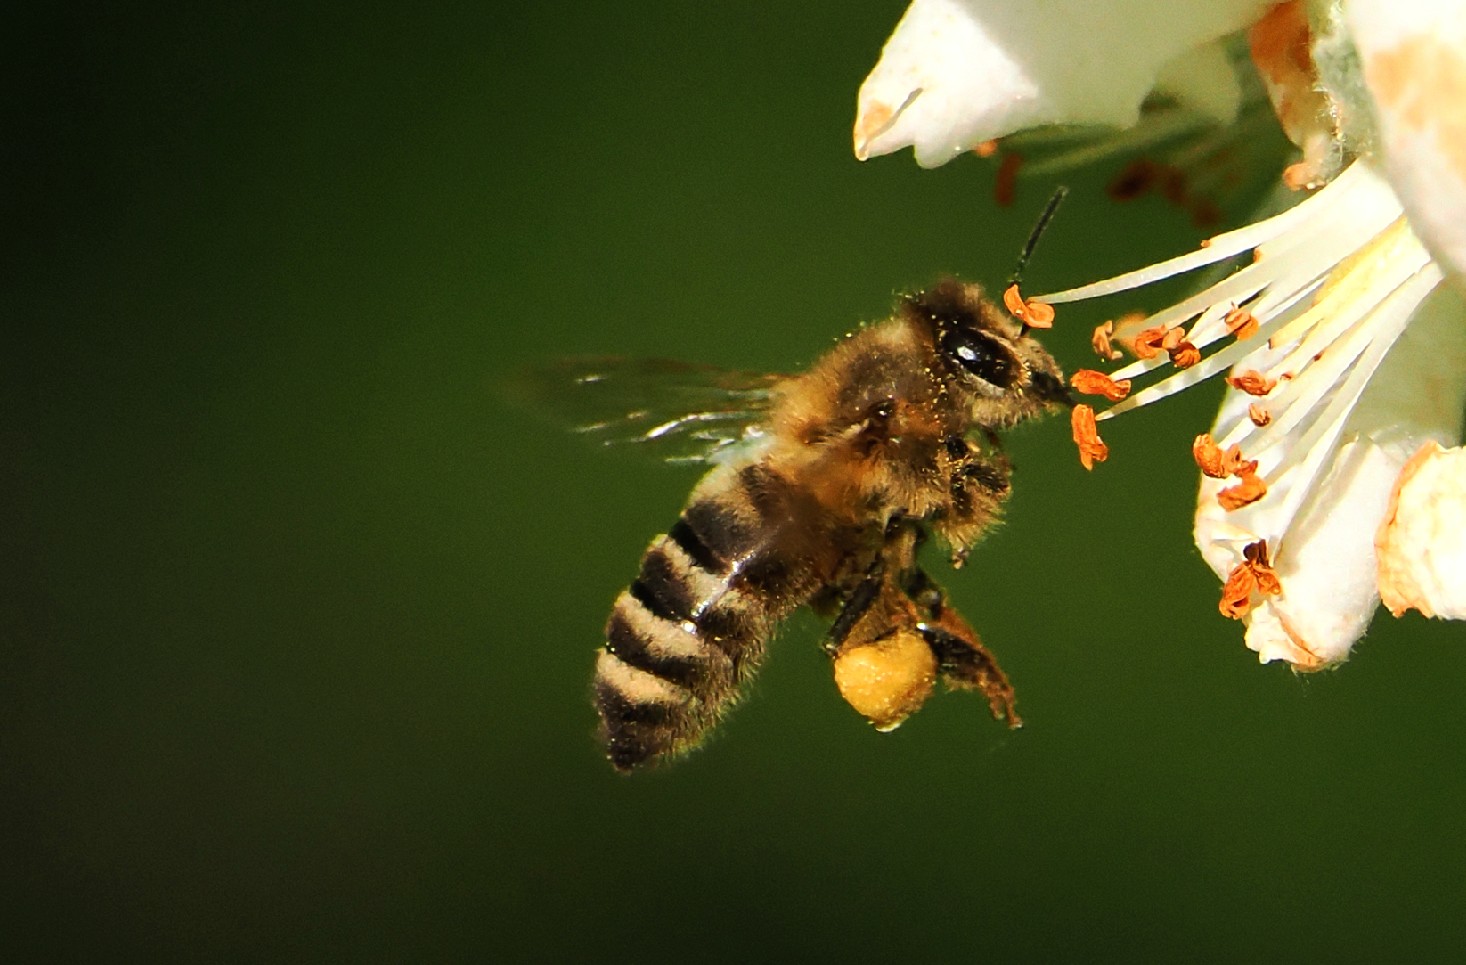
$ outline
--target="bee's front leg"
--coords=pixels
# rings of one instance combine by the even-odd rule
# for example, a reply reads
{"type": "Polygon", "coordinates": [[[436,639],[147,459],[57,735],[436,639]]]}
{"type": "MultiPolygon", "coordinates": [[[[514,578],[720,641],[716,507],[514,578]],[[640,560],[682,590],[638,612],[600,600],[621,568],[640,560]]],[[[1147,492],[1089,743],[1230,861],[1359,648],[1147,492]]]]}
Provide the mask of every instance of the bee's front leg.
{"type": "Polygon", "coordinates": [[[988,451],[964,438],[954,436],[946,442],[948,490],[947,507],[933,522],[933,528],[952,548],[952,564],[956,569],[962,566],[975,542],[998,517],[1011,488],[1011,465],[994,438],[990,442],[992,450],[988,451]]]}

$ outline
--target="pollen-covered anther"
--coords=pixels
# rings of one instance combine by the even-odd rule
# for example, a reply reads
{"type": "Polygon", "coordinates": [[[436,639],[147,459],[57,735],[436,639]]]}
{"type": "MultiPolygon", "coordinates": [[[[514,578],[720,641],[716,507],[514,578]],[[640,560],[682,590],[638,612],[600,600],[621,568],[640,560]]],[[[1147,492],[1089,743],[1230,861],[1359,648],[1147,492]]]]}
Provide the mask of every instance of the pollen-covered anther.
{"type": "Polygon", "coordinates": [[[1266,540],[1258,540],[1245,546],[1243,551],[1244,561],[1255,578],[1257,592],[1264,595],[1279,595],[1282,591],[1281,583],[1271,563],[1266,540]]]}
{"type": "Polygon", "coordinates": [[[1230,375],[1225,378],[1228,384],[1245,393],[1255,396],[1264,396],[1271,392],[1278,384],[1278,380],[1270,378],[1255,370],[1247,370],[1235,375],[1230,375]]]}
{"type": "Polygon", "coordinates": [[[998,153],[999,149],[999,141],[996,139],[990,139],[979,143],[972,149],[974,154],[979,157],[984,158],[992,157],[998,153]]]}
{"type": "Polygon", "coordinates": [[[1170,353],[1174,352],[1178,348],[1186,342],[1186,334],[1183,329],[1177,326],[1165,330],[1163,335],[1159,344],[1160,348],[1170,353]]]}
{"type": "Polygon", "coordinates": [[[1072,409],[1071,424],[1073,438],[1078,450],[1081,465],[1087,470],[1092,470],[1094,462],[1104,462],[1108,456],[1108,448],[1098,434],[1094,410],[1088,404],[1078,404],[1072,409]]]}
{"type": "Polygon", "coordinates": [[[1031,328],[1047,329],[1052,328],[1055,312],[1052,306],[1034,299],[1025,300],[1020,293],[1018,286],[1014,284],[1009,286],[1003,293],[1003,301],[1006,308],[1012,316],[1031,328]]]}
{"type": "Polygon", "coordinates": [[[1217,492],[1217,500],[1224,510],[1231,512],[1257,501],[1267,493],[1267,483],[1254,472],[1242,474],[1238,483],[1217,492]]]}
{"type": "Polygon", "coordinates": [[[1136,334],[1131,342],[1132,350],[1138,359],[1147,360],[1159,354],[1169,330],[1161,326],[1145,329],[1136,334]]]}
{"type": "Polygon", "coordinates": [[[1270,561],[1266,540],[1258,540],[1245,546],[1243,552],[1244,559],[1230,571],[1224,584],[1218,610],[1229,619],[1240,619],[1251,610],[1253,593],[1271,597],[1282,593],[1281,584],[1270,561]]]}
{"type": "Polygon", "coordinates": [[[1224,317],[1224,323],[1226,330],[1238,340],[1242,340],[1250,338],[1256,334],[1259,328],[1258,320],[1248,311],[1239,307],[1231,309],[1224,317]]]}
{"type": "Polygon", "coordinates": [[[1113,402],[1121,401],[1129,394],[1132,384],[1131,379],[1115,380],[1104,373],[1096,370],[1082,369],[1075,372],[1070,381],[1074,389],[1084,395],[1101,395],[1113,402]]]}
{"type": "Polygon", "coordinates": [[[1260,428],[1267,426],[1272,422],[1272,417],[1270,412],[1259,403],[1251,403],[1248,407],[1248,413],[1250,421],[1256,426],[1260,428]]]}
{"type": "Polygon", "coordinates": [[[1225,478],[1232,475],[1241,478],[1255,475],[1258,465],[1258,461],[1243,459],[1240,444],[1234,444],[1223,451],[1208,433],[1196,436],[1193,443],[1193,458],[1204,475],[1214,478],[1225,478]]]}
{"type": "Polygon", "coordinates": [[[1099,358],[1108,361],[1117,361],[1123,357],[1123,353],[1113,347],[1112,339],[1115,332],[1115,325],[1113,321],[1106,321],[1094,329],[1091,340],[1092,347],[1099,358]]]}
{"type": "Polygon", "coordinates": [[[1223,463],[1223,452],[1209,434],[1202,434],[1195,437],[1193,444],[1193,458],[1204,475],[1214,478],[1224,478],[1229,474],[1225,469],[1223,463]]]}
{"type": "Polygon", "coordinates": [[[1236,565],[1230,572],[1224,584],[1219,604],[1219,610],[1222,615],[1230,619],[1239,620],[1250,611],[1252,604],[1251,600],[1253,592],[1257,589],[1257,580],[1250,567],[1244,562],[1236,565]]]}
{"type": "Polygon", "coordinates": [[[1201,352],[1192,342],[1182,340],[1175,347],[1168,349],[1169,356],[1173,365],[1181,369],[1189,368],[1201,362],[1201,352]]]}
{"type": "Polygon", "coordinates": [[[1257,460],[1248,460],[1243,458],[1240,445],[1235,443],[1222,454],[1221,461],[1221,467],[1224,475],[1242,477],[1255,474],[1259,464],[1257,460]]]}

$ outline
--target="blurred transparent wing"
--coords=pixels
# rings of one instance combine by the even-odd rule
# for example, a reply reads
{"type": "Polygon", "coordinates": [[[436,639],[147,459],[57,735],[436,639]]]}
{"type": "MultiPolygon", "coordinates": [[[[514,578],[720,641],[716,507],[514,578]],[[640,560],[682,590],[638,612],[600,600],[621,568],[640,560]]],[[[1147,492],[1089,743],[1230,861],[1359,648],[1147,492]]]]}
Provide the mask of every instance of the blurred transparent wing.
{"type": "Polygon", "coordinates": [[[529,374],[518,388],[523,401],[595,444],[633,448],[672,463],[712,462],[740,443],[753,443],[762,436],[761,425],[769,406],[772,386],[782,379],[779,375],[730,370],[672,360],[617,357],[576,357],[553,362],[529,374]]]}

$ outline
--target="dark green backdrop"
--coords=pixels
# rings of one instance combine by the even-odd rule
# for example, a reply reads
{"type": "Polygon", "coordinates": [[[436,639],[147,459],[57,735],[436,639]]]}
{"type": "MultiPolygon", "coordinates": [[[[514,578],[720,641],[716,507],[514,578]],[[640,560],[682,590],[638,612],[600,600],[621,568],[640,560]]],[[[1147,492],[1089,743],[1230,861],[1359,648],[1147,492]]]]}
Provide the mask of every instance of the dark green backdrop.
{"type": "MultiPolygon", "coordinates": [[[[1010,736],[970,696],[939,697],[897,734],[876,735],[837,699],[812,620],[786,632],[751,698],[705,751],[660,774],[617,779],[593,746],[588,678],[605,611],[649,538],[671,522],[696,473],[588,451],[500,398],[510,373],[555,354],[616,351],[782,370],[801,366],[857,321],[882,315],[894,292],[950,270],[993,283],[1005,277],[1047,187],[1025,184],[1013,209],[993,208],[991,169],[972,159],[924,173],[905,155],[857,164],[848,149],[855,91],[902,7],[900,3],[571,3],[58,10],[7,28],[0,305],[0,821],[3,946],[24,958],[663,960],[1337,960],[1458,950],[1465,938],[1462,818],[1465,640],[1459,627],[1383,618],[1345,670],[1305,680],[1256,662],[1214,607],[1218,584],[1190,548],[1191,442],[1216,398],[1205,389],[1114,426],[1112,462],[1085,476],[1058,420],[1014,436],[1018,489],[1008,521],[947,584],[1015,678],[1028,728],[1010,736]]],[[[1186,219],[1156,200],[1115,208],[1086,175],[1030,268],[1032,289],[1063,287],[1195,244],[1186,219]]],[[[1069,367],[1088,363],[1087,326],[1133,303],[1067,312],[1049,342],[1069,367]]]]}

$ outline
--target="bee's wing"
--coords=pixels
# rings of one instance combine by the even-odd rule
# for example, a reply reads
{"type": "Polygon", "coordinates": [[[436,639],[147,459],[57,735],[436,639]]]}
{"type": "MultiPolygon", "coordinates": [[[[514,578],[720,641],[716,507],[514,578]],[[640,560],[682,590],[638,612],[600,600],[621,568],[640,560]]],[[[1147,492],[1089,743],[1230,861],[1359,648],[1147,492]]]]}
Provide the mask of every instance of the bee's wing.
{"type": "Polygon", "coordinates": [[[770,403],[771,389],[783,376],[732,370],[671,360],[616,357],[577,357],[558,361],[537,369],[518,381],[515,394],[541,412],[598,445],[635,447],[670,463],[714,462],[728,447],[757,439],[770,403]]]}

